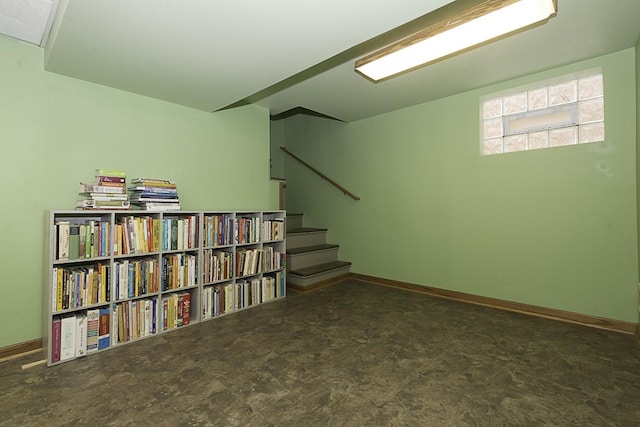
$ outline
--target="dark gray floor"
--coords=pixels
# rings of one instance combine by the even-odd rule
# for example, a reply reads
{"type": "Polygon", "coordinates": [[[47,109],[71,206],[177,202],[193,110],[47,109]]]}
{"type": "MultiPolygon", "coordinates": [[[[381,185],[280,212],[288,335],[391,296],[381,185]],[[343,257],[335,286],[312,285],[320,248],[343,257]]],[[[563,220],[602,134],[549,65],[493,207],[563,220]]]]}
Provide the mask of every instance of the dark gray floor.
{"type": "Polygon", "coordinates": [[[291,294],[283,300],[50,368],[41,366],[22,371],[19,366],[36,358],[25,358],[0,364],[0,426],[6,426],[320,426],[466,426],[538,425],[553,426],[640,426],[640,356],[632,337],[350,281],[303,295],[291,294]]]}

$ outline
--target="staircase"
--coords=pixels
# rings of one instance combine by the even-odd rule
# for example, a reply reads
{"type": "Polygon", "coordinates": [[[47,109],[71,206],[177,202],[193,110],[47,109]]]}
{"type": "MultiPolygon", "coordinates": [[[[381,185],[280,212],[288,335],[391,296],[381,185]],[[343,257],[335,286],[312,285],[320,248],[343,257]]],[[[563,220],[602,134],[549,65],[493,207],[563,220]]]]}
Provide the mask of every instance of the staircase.
{"type": "Polygon", "coordinates": [[[286,230],[287,262],[287,286],[293,290],[304,291],[309,291],[319,287],[342,280],[349,274],[351,263],[338,260],[338,245],[326,243],[326,228],[317,228],[303,227],[303,214],[297,214],[287,213],[286,230]]]}

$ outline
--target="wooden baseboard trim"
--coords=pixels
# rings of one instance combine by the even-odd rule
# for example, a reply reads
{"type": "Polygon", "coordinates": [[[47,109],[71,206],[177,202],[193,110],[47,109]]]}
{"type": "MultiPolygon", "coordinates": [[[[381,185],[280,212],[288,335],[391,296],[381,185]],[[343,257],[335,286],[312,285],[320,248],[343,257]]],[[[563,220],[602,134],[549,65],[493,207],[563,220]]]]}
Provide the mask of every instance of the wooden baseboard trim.
{"type": "Polygon", "coordinates": [[[341,282],[346,280],[350,278],[350,274],[346,274],[321,281],[308,286],[303,286],[287,283],[287,288],[300,293],[307,293],[315,290],[321,288],[327,287],[341,282]]]}
{"type": "Polygon", "coordinates": [[[461,292],[436,288],[354,273],[349,273],[352,279],[378,285],[416,292],[427,295],[509,311],[555,320],[601,329],[632,335],[635,334],[640,341],[640,331],[638,331],[638,325],[634,323],[571,312],[521,303],[474,295],[461,292]]]}
{"type": "Polygon", "coordinates": [[[636,344],[640,347],[640,324],[639,322],[636,326],[634,336],[636,344]]]}
{"type": "Polygon", "coordinates": [[[42,349],[42,338],[38,338],[33,340],[12,345],[0,348],[0,361],[8,360],[23,356],[24,355],[32,354],[42,349]]]}

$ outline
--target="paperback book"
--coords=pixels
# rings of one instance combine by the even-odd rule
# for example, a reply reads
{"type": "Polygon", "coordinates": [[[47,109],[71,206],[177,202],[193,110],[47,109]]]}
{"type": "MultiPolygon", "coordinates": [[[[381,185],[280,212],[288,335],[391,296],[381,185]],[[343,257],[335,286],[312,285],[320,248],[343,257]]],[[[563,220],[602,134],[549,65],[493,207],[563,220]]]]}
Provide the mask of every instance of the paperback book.
{"type": "Polygon", "coordinates": [[[164,211],[171,210],[180,210],[181,206],[175,181],[162,179],[148,178],[135,178],[131,180],[132,186],[129,187],[130,197],[130,202],[134,208],[144,210],[160,210],[164,211]]]}
{"type": "Polygon", "coordinates": [[[78,200],[76,205],[76,209],[83,210],[107,210],[112,209],[125,210],[130,208],[129,198],[126,192],[126,172],[112,169],[96,169],[95,183],[80,183],[78,192],[82,199],[78,200]]]}

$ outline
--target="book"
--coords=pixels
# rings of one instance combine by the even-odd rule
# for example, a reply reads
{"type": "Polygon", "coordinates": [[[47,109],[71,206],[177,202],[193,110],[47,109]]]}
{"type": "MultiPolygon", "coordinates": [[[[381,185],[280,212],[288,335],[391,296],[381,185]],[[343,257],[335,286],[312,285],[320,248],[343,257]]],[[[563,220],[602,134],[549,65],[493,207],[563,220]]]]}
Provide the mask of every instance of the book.
{"type": "Polygon", "coordinates": [[[69,243],[68,241],[69,248],[69,253],[68,255],[69,259],[76,259],[80,257],[79,252],[80,254],[80,234],[81,224],[69,224],[69,243]]]}
{"type": "Polygon", "coordinates": [[[84,193],[85,197],[91,200],[98,201],[111,201],[120,200],[118,201],[128,200],[128,196],[126,194],[106,193],[84,193]]]}
{"type": "Polygon", "coordinates": [[[130,301],[125,302],[126,308],[124,321],[124,325],[127,341],[131,341],[133,338],[133,324],[132,307],[135,303],[135,301],[130,301]]]}
{"type": "Polygon", "coordinates": [[[86,314],[76,314],[76,337],[75,356],[78,357],[85,356],[87,352],[87,318],[86,314]]]}
{"type": "Polygon", "coordinates": [[[126,192],[126,181],[118,182],[99,181],[95,184],[93,185],[98,185],[102,187],[116,187],[121,192],[126,192]]]}
{"type": "Polygon", "coordinates": [[[78,258],[85,258],[86,256],[86,225],[80,223],[79,228],[79,243],[78,258]]]}
{"type": "Polygon", "coordinates": [[[190,299],[190,295],[187,291],[181,295],[182,301],[182,325],[188,325],[190,321],[190,312],[191,306],[190,299]]]}
{"type": "Polygon", "coordinates": [[[178,327],[183,326],[183,300],[184,294],[178,294],[177,296],[176,311],[176,326],[178,327]]]}
{"type": "Polygon", "coordinates": [[[109,183],[126,184],[126,178],[122,177],[98,176],[96,176],[96,178],[97,182],[101,185],[105,183],[109,183]]]}
{"type": "Polygon", "coordinates": [[[169,232],[170,232],[170,245],[169,249],[172,250],[177,250],[178,248],[178,220],[172,220],[169,232]]]}
{"type": "Polygon", "coordinates": [[[151,307],[152,305],[151,300],[144,300],[144,334],[145,336],[151,334],[152,324],[152,317],[151,307]]]}
{"type": "MultiPolygon", "coordinates": [[[[80,183],[78,193],[83,194],[125,194],[126,190],[124,185],[106,185],[90,184],[80,183]]],[[[120,182],[116,184],[121,184],[120,182]]]]}
{"type": "Polygon", "coordinates": [[[131,183],[137,185],[147,187],[175,188],[177,188],[175,181],[169,180],[158,179],[148,178],[135,178],[130,180],[131,183]]]}
{"type": "Polygon", "coordinates": [[[126,172],[120,170],[97,168],[95,172],[96,177],[97,176],[112,177],[116,177],[125,178],[126,176],[126,172]]]}
{"type": "Polygon", "coordinates": [[[139,310],[138,305],[139,307],[139,301],[132,301],[130,305],[131,309],[131,314],[130,318],[131,324],[131,338],[136,340],[139,336],[139,310]]]}
{"type": "Polygon", "coordinates": [[[168,202],[170,203],[154,202],[131,202],[131,204],[134,208],[138,210],[155,211],[178,211],[181,209],[181,205],[178,203],[168,202]]]}
{"type": "Polygon", "coordinates": [[[51,276],[52,280],[51,287],[51,296],[52,312],[55,312],[59,309],[57,308],[58,302],[58,269],[57,267],[53,267],[51,276]]]}
{"type": "Polygon", "coordinates": [[[76,329],[76,319],[74,315],[69,315],[62,317],[61,322],[60,358],[60,361],[68,360],[75,357],[76,329]]]}
{"type": "Polygon", "coordinates": [[[57,260],[69,260],[69,249],[70,221],[59,221],[56,225],[57,249],[57,260]]]}
{"type": "Polygon", "coordinates": [[[112,340],[113,345],[116,345],[119,341],[118,314],[119,308],[117,304],[113,304],[113,309],[111,319],[112,322],[110,332],[112,340]]]}
{"type": "Polygon", "coordinates": [[[145,196],[162,195],[177,195],[177,188],[152,187],[148,186],[135,186],[133,187],[129,187],[129,190],[133,193],[145,196]]]}
{"type": "Polygon", "coordinates": [[[94,223],[96,221],[90,220],[85,221],[85,258],[90,258],[95,255],[92,254],[93,231],[94,223]]]}
{"type": "Polygon", "coordinates": [[[91,353],[97,351],[98,349],[99,325],[100,310],[98,309],[91,309],[87,311],[87,353],[91,353]]]}
{"type": "Polygon", "coordinates": [[[128,301],[117,305],[119,306],[118,312],[118,340],[120,343],[128,341],[127,330],[125,326],[127,321],[128,316],[127,312],[128,308],[128,301]]]}
{"type": "Polygon", "coordinates": [[[52,325],[51,344],[51,362],[54,363],[59,362],[61,357],[60,353],[61,349],[61,318],[57,317],[53,319],[52,325]]]}
{"type": "Polygon", "coordinates": [[[102,350],[110,346],[110,312],[109,308],[100,308],[99,311],[99,319],[98,342],[98,350],[102,350]]]}
{"type": "Polygon", "coordinates": [[[57,278],[56,283],[57,281],[56,288],[57,288],[56,295],[57,300],[56,303],[56,311],[60,311],[63,310],[64,300],[64,288],[63,284],[64,278],[64,269],[58,267],[57,272],[57,278]]]}
{"type": "Polygon", "coordinates": [[[76,206],[77,208],[84,209],[130,209],[130,202],[127,200],[101,200],[99,201],[95,200],[88,199],[84,200],[78,200],[76,206]]]}
{"type": "Polygon", "coordinates": [[[157,302],[158,300],[154,298],[153,300],[152,298],[151,319],[151,333],[155,335],[157,328],[157,302]]]}

